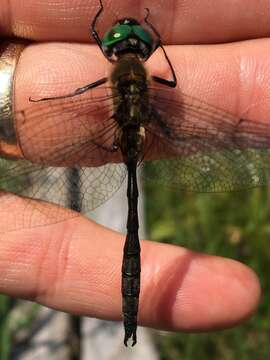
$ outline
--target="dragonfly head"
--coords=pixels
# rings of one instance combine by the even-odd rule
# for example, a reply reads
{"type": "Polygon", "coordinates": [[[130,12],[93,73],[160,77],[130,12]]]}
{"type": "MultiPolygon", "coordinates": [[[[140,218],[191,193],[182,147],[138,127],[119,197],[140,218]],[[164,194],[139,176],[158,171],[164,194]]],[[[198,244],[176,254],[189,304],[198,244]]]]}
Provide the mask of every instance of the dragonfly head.
{"type": "Polygon", "coordinates": [[[129,53],[134,53],[138,55],[143,61],[147,60],[151,54],[153,49],[153,40],[150,32],[145,29],[137,20],[130,18],[124,18],[117,21],[109,31],[105,33],[102,42],[102,46],[104,51],[108,58],[119,58],[122,54],[129,53]]]}

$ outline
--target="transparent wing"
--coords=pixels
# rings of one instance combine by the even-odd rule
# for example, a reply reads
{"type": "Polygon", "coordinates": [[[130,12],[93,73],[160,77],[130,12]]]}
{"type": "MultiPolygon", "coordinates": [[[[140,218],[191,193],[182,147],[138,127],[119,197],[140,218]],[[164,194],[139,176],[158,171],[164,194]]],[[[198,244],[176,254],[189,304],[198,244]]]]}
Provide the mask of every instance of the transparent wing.
{"type": "Polygon", "coordinates": [[[150,179],[155,179],[168,185],[176,186],[183,190],[205,192],[218,192],[239,190],[269,184],[270,180],[270,125],[236,117],[231,114],[190,96],[181,93],[178,101],[173,97],[173,93],[160,89],[152,89],[150,95],[151,103],[149,113],[151,120],[146,127],[149,142],[148,151],[154,152],[153,158],[157,158],[157,153],[162,160],[144,161],[145,176],[150,179]]]}
{"type": "MultiPolygon", "coordinates": [[[[65,207],[69,207],[86,213],[100,205],[112,196],[120,187],[126,175],[126,168],[120,161],[120,154],[111,152],[115,131],[119,128],[111,116],[110,96],[97,96],[93,98],[93,92],[90,100],[87,93],[87,96],[36,103],[25,110],[15,114],[18,135],[21,147],[26,160],[0,160],[0,189],[30,198],[24,201],[24,215],[19,227],[30,227],[59,222],[69,217],[75,216],[76,212],[66,212],[39,202],[33,202],[31,198],[50,202],[65,207]]],[[[9,195],[4,193],[5,198],[9,195]]]]}

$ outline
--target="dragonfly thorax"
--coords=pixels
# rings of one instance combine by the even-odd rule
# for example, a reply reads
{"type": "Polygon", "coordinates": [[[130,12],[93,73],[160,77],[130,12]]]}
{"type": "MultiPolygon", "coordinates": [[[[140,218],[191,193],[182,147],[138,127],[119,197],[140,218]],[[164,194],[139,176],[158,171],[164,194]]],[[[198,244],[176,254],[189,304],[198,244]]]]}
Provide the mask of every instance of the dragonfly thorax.
{"type": "Polygon", "coordinates": [[[118,121],[122,124],[130,121],[138,124],[143,116],[144,108],[147,103],[148,90],[147,75],[146,71],[141,61],[135,56],[130,55],[123,56],[115,66],[111,76],[111,80],[113,87],[115,105],[118,121]]]}
{"type": "Polygon", "coordinates": [[[111,81],[114,87],[116,87],[120,94],[127,91],[135,82],[138,90],[142,92],[147,89],[147,73],[145,68],[141,61],[137,57],[135,54],[130,53],[122,56],[119,60],[115,65],[111,74],[111,81]]]}

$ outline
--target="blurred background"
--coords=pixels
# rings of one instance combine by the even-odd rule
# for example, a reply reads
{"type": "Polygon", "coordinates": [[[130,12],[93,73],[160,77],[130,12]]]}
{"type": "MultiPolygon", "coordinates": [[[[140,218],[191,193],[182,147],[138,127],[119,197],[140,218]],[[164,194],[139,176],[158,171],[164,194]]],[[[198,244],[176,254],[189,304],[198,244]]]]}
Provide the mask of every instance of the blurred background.
{"type": "Polygon", "coordinates": [[[251,267],[257,274],[260,280],[262,288],[262,297],[260,305],[255,315],[243,324],[233,329],[205,334],[184,334],[158,333],[155,338],[161,360],[181,359],[227,359],[268,359],[270,355],[270,315],[269,310],[270,288],[269,266],[270,210],[270,198],[269,191],[265,188],[259,188],[251,190],[231,193],[211,194],[177,193],[177,197],[173,191],[160,191],[160,187],[145,185],[145,206],[146,226],[150,239],[181,245],[193,250],[226,257],[238,260],[251,267]]]}

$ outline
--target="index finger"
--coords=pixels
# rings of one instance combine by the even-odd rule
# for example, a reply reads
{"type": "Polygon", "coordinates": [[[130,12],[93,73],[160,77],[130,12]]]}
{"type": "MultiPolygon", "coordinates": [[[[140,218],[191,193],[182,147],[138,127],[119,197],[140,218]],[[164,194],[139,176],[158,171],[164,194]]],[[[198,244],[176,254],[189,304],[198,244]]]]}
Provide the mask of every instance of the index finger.
{"type": "MultiPolygon", "coordinates": [[[[268,0],[255,1],[237,0],[228,2],[227,0],[213,0],[167,1],[161,0],[136,2],[132,0],[122,0],[108,1],[104,0],[104,12],[98,21],[98,28],[102,34],[111,27],[113,21],[123,17],[131,17],[143,20],[145,13],[144,8],[149,6],[151,14],[150,20],[158,29],[164,42],[170,44],[225,42],[269,36],[270,8],[268,0]]],[[[41,41],[66,41],[93,42],[90,25],[99,7],[99,0],[75,0],[71,2],[67,0],[62,0],[37,2],[36,0],[19,1],[15,0],[2,0],[0,10],[0,35],[21,37],[41,41]]]]}
{"type": "MultiPolygon", "coordinates": [[[[31,205],[26,200],[11,195],[2,197],[1,207],[12,207],[12,211],[3,212],[0,221],[2,232],[0,238],[0,292],[10,295],[32,300],[53,308],[72,313],[113,320],[121,320],[121,294],[120,287],[121,262],[124,237],[118,233],[105,228],[79,216],[67,221],[51,225],[18,231],[4,232],[10,222],[24,216],[31,216],[35,205],[34,200],[31,205]],[[13,206],[16,199],[17,207],[13,206]]],[[[241,322],[254,312],[260,299],[260,287],[256,275],[245,266],[235,261],[223,258],[194,253],[180,247],[146,241],[142,241],[142,276],[139,324],[162,329],[192,331],[205,330],[229,327],[241,322]]]]}

